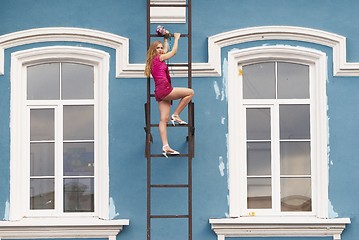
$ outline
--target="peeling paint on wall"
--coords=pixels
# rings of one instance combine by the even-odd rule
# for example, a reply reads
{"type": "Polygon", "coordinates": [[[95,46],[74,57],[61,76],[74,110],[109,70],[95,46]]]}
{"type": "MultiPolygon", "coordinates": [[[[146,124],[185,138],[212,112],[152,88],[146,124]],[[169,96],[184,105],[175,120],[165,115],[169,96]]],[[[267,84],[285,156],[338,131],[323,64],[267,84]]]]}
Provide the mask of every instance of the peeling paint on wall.
{"type": "Polygon", "coordinates": [[[9,201],[6,201],[5,206],[4,216],[3,220],[9,220],[9,208],[10,206],[9,201]]]}
{"type": "MultiPolygon", "coordinates": [[[[229,144],[228,139],[228,133],[225,134],[226,139],[226,143],[227,155],[227,160],[229,156],[228,148],[229,144]]],[[[227,163],[228,165],[228,160],[227,163]]]]}
{"type": "Polygon", "coordinates": [[[114,201],[112,197],[110,197],[109,206],[109,219],[114,219],[117,215],[118,217],[119,213],[116,213],[116,209],[114,201]]]}
{"type": "Polygon", "coordinates": [[[214,81],[213,85],[216,96],[216,99],[219,99],[220,93],[220,91],[217,81],[214,81]]]}
{"type": "Polygon", "coordinates": [[[334,210],[334,208],[329,198],[328,201],[328,217],[331,218],[337,218],[339,216],[338,213],[337,214],[334,210]]]}
{"type": "Polygon", "coordinates": [[[221,156],[219,156],[219,169],[221,176],[224,176],[225,165],[223,159],[223,157],[221,156]]]}
{"type": "Polygon", "coordinates": [[[227,154],[226,158],[227,157],[226,167],[227,173],[226,171],[227,175],[227,189],[229,192],[230,187],[229,176],[229,163],[228,158],[229,160],[228,144],[229,144],[228,141],[228,133],[224,136],[226,136],[226,144],[227,154]]]}
{"type": "Polygon", "coordinates": [[[224,125],[225,123],[225,119],[227,118],[223,117],[221,119],[221,124],[224,125]]]}
{"type": "Polygon", "coordinates": [[[228,101],[227,89],[228,77],[228,62],[226,58],[224,58],[223,63],[222,70],[223,68],[222,77],[222,96],[221,101],[225,100],[228,101]]]}
{"type": "Polygon", "coordinates": [[[221,97],[220,101],[224,101],[224,100],[228,101],[227,89],[228,77],[228,62],[226,58],[225,57],[223,61],[222,72],[222,88],[220,88],[217,81],[214,81],[213,84],[214,90],[216,95],[216,99],[219,100],[220,95],[221,97]]]}

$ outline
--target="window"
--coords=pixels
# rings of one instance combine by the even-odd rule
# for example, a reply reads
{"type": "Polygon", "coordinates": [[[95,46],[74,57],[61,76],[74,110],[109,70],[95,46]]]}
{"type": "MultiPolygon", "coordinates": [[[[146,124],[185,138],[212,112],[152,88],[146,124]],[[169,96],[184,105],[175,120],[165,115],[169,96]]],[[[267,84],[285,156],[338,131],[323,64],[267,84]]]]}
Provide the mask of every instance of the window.
{"type": "Polygon", "coordinates": [[[311,149],[315,149],[311,140],[311,111],[309,70],[311,66],[296,63],[279,61],[267,61],[250,64],[239,65],[242,76],[242,108],[244,119],[243,124],[240,128],[247,129],[244,133],[245,139],[241,143],[242,154],[241,159],[245,160],[242,165],[246,167],[246,175],[243,180],[246,184],[246,191],[240,193],[248,198],[241,205],[241,216],[249,213],[264,214],[283,214],[287,212],[312,212],[312,204],[311,149]]]}
{"type": "Polygon", "coordinates": [[[326,54],[312,49],[284,46],[263,46],[246,49],[230,51],[228,55],[228,120],[229,214],[230,218],[210,219],[211,226],[221,240],[231,237],[298,236],[331,236],[335,239],[340,239],[340,235],[349,219],[328,219],[328,182],[326,92],[326,54]]]}
{"type": "Polygon", "coordinates": [[[31,238],[47,236],[48,232],[58,232],[57,237],[80,237],[91,238],[108,236],[113,239],[125,224],[129,223],[128,219],[110,220],[109,215],[108,127],[108,97],[109,53],[89,48],[62,46],[54,46],[25,50],[13,53],[11,59],[11,147],[10,170],[10,204],[9,219],[13,224],[14,230],[13,235],[31,238]],[[34,232],[31,226],[35,226],[38,230],[34,232]],[[26,231],[25,236],[22,231],[26,231]]]}
{"type": "Polygon", "coordinates": [[[97,180],[94,174],[95,170],[97,149],[95,149],[96,142],[94,135],[94,110],[95,106],[94,95],[94,66],[68,62],[51,62],[26,67],[27,75],[27,96],[25,106],[30,119],[25,128],[29,134],[29,153],[26,162],[30,163],[29,180],[29,190],[30,216],[40,209],[43,214],[44,210],[53,211],[57,213],[76,212],[94,213],[94,184],[97,180]]]}
{"type": "Polygon", "coordinates": [[[231,216],[283,216],[290,215],[327,217],[326,208],[321,207],[327,200],[327,175],[322,175],[323,170],[327,173],[327,156],[326,152],[327,140],[325,84],[325,65],[320,61],[322,57],[309,52],[301,51],[288,47],[277,47],[277,52],[265,53],[256,48],[252,56],[246,55],[235,60],[233,71],[238,72],[237,76],[232,75],[235,86],[229,86],[229,126],[230,198],[231,202],[230,209],[231,216]]]}

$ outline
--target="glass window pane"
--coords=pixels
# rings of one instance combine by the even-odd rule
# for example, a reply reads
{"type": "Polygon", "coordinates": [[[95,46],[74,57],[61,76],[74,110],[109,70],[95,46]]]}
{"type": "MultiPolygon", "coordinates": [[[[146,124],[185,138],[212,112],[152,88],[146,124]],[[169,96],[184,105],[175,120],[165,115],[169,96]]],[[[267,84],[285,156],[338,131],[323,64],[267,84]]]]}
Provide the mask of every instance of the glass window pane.
{"type": "Polygon", "coordinates": [[[270,118],[270,109],[268,108],[258,108],[256,109],[252,108],[248,108],[246,111],[247,136],[247,140],[269,140],[271,139],[270,118]]]}
{"type": "Polygon", "coordinates": [[[64,179],[64,212],[94,212],[94,183],[93,178],[79,178],[81,179],[74,178],[69,179],[64,179]]]}
{"type": "Polygon", "coordinates": [[[62,83],[61,87],[62,99],[94,99],[94,71],[93,66],[71,63],[62,63],[62,83]]]}
{"type": "Polygon", "coordinates": [[[31,109],[30,112],[30,139],[31,141],[35,141],[54,140],[54,109],[31,109]]]}
{"type": "Polygon", "coordinates": [[[243,99],[275,99],[275,66],[274,62],[268,62],[266,63],[260,63],[243,66],[242,70],[243,72],[243,99]]]}
{"type": "Polygon", "coordinates": [[[280,105],[279,112],[280,110],[280,139],[310,139],[310,109],[309,105],[280,105]]]}
{"type": "Polygon", "coordinates": [[[65,176],[94,176],[94,143],[64,143],[63,148],[64,153],[63,158],[63,168],[65,176]]]}
{"type": "Polygon", "coordinates": [[[63,119],[64,131],[63,129],[64,140],[94,140],[94,106],[64,106],[63,113],[63,119]]]}
{"type": "Polygon", "coordinates": [[[269,175],[271,174],[271,143],[269,142],[255,142],[251,143],[247,143],[247,172],[248,176],[269,175]]]}
{"type": "Polygon", "coordinates": [[[265,209],[272,208],[272,201],[271,178],[248,178],[247,181],[247,188],[248,192],[247,199],[247,207],[250,209],[265,209]]]}
{"type": "Polygon", "coordinates": [[[309,66],[300,64],[290,63],[278,62],[278,98],[283,99],[304,99],[309,98],[309,66]]]}
{"type": "Polygon", "coordinates": [[[30,146],[30,175],[33,176],[54,176],[54,143],[31,143],[30,146]]]}
{"type": "Polygon", "coordinates": [[[281,178],[281,211],[312,211],[311,188],[311,178],[281,178]]]}
{"type": "Polygon", "coordinates": [[[59,99],[60,79],[60,67],[59,63],[48,63],[32,66],[27,67],[27,100],[50,100],[59,99]]]}
{"type": "Polygon", "coordinates": [[[310,146],[310,142],[280,142],[280,156],[281,174],[284,175],[295,175],[293,174],[300,175],[298,174],[305,175],[311,175],[311,169],[310,146]]]}
{"type": "Polygon", "coordinates": [[[31,210],[42,209],[54,209],[55,204],[54,195],[54,179],[50,178],[52,179],[31,179],[30,182],[30,208],[31,210]]]}

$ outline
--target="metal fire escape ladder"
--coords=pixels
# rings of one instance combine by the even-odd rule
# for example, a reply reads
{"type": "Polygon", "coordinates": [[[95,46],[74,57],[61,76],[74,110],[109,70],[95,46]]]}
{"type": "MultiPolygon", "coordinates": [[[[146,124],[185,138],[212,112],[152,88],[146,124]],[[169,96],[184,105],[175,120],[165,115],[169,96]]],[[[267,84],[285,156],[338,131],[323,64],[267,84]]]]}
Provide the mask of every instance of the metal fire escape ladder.
{"type": "MultiPolygon", "coordinates": [[[[188,220],[188,240],[192,240],[192,159],[194,156],[194,105],[192,101],[188,104],[187,110],[188,112],[188,124],[172,126],[170,123],[167,126],[170,132],[172,127],[178,127],[187,128],[187,136],[186,138],[188,153],[182,153],[179,155],[169,157],[171,158],[175,157],[186,158],[188,159],[187,183],[179,184],[153,184],[151,181],[151,165],[156,163],[155,159],[158,159],[165,156],[161,154],[155,154],[151,152],[151,144],[153,141],[152,130],[158,131],[159,123],[151,123],[151,99],[154,99],[154,95],[151,91],[151,76],[147,80],[147,101],[145,104],[145,115],[146,127],[145,125],[146,139],[145,156],[147,160],[147,240],[151,240],[151,230],[155,229],[151,221],[154,219],[177,219],[179,218],[188,220]],[[152,214],[151,191],[156,188],[169,189],[182,188],[187,189],[187,209],[187,214],[181,215],[158,215],[152,214]]],[[[191,0],[187,0],[185,4],[153,4],[151,0],[147,0],[147,50],[150,45],[152,38],[158,38],[157,34],[151,34],[151,28],[150,13],[151,7],[181,7],[186,9],[186,15],[187,33],[181,33],[181,37],[187,37],[188,62],[184,64],[180,64],[172,63],[167,66],[180,67],[185,70],[188,80],[187,86],[192,89],[192,29],[191,0]]]]}

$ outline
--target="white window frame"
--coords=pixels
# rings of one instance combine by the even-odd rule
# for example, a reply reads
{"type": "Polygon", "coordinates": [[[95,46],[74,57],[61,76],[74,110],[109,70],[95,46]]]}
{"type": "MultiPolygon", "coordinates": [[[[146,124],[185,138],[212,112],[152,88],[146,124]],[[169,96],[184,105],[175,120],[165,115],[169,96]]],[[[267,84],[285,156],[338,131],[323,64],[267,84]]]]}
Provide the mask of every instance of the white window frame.
{"type": "Polygon", "coordinates": [[[54,46],[35,48],[11,53],[11,106],[10,135],[11,139],[10,166],[10,197],[9,222],[0,223],[0,228],[10,225],[15,227],[13,232],[8,232],[13,237],[22,238],[48,236],[49,237],[72,237],[79,236],[93,238],[98,236],[113,238],[121,231],[123,226],[129,224],[129,219],[109,220],[109,179],[108,146],[108,93],[109,71],[109,54],[103,51],[89,48],[66,46],[54,46]],[[95,212],[90,214],[79,213],[46,215],[41,214],[35,215],[29,215],[28,185],[23,183],[28,181],[26,172],[29,171],[29,166],[21,162],[28,146],[26,139],[27,120],[26,113],[27,109],[26,104],[26,67],[30,65],[39,64],[48,62],[73,62],[86,64],[94,66],[94,75],[95,85],[94,89],[95,105],[94,113],[95,119],[95,133],[97,144],[94,148],[98,151],[96,157],[102,160],[97,162],[95,173],[97,180],[95,184],[95,212]],[[60,231],[49,235],[49,230],[53,231],[59,228],[65,229],[69,231],[60,231]],[[39,228],[35,231],[27,231],[33,228],[39,228]]]}
{"type": "Polygon", "coordinates": [[[211,227],[217,234],[219,240],[223,240],[227,237],[240,237],[287,236],[333,236],[333,239],[340,239],[341,232],[345,229],[345,224],[350,223],[350,219],[346,218],[336,219],[328,219],[328,166],[327,145],[328,141],[326,91],[327,69],[327,57],[323,52],[307,48],[278,45],[274,46],[262,46],[239,50],[235,49],[228,53],[228,139],[229,197],[229,218],[219,219],[210,219],[211,227]],[[312,160],[312,197],[313,211],[305,213],[293,213],[276,215],[272,212],[267,215],[262,213],[258,216],[254,213],[247,213],[245,209],[241,207],[240,203],[246,201],[241,193],[246,187],[246,182],[242,180],[246,172],[242,151],[245,151],[239,147],[240,141],[244,139],[245,129],[244,111],[242,110],[242,72],[240,72],[239,65],[262,61],[282,61],[300,63],[310,66],[310,86],[311,106],[311,140],[315,147],[311,152],[312,160]]]}

